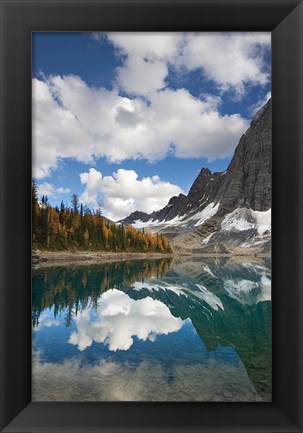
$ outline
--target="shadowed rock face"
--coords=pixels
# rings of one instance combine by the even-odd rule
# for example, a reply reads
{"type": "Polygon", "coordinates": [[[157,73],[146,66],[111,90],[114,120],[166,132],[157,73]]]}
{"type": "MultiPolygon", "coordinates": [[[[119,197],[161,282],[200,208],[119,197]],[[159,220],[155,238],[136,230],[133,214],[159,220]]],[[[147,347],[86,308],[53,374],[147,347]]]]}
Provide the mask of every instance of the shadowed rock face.
{"type": "Polygon", "coordinates": [[[144,212],[138,211],[132,212],[129,216],[124,219],[119,222],[121,222],[125,224],[133,224],[135,221],[139,220],[143,222],[146,222],[150,219],[150,215],[144,212]]]}
{"type": "MultiPolygon", "coordinates": [[[[160,231],[165,234],[177,245],[179,241],[187,243],[193,241],[193,237],[200,242],[212,233],[217,232],[212,238],[212,242],[230,244],[229,239],[225,234],[220,235],[220,225],[225,216],[238,208],[243,208],[242,216],[246,209],[263,212],[271,209],[271,181],[272,139],[271,135],[272,123],[272,104],[270,99],[253,119],[249,128],[242,136],[237,146],[233,157],[227,170],[222,173],[212,173],[208,168],[202,168],[187,196],[181,194],[177,197],[172,197],[164,208],[149,215],[141,212],[135,212],[121,222],[131,224],[139,220],[143,222],[152,221],[159,225],[153,225],[153,231],[160,231]],[[211,204],[215,205],[219,204],[216,214],[205,220],[199,228],[195,225],[197,219],[190,219],[211,204]],[[165,224],[177,217],[182,217],[182,225],[171,227],[165,227],[165,224]]],[[[248,233],[241,233],[238,244],[257,235],[257,231],[248,233]]],[[[235,246],[237,245],[237,235],[230,242],[235,246]]]]}
{"type": "Polygon", "coordinates": [[[270,99],[267,104],[257,113],[246,133],[242,136],[236,149],[232,160],[227,170],[226,174],[217,194],[216,199],[220,204],[218,215],[224,215],[234,210],[235,208],[243,206],[259,211],[265,211],[271,208],[271,170],[272,140],[271,136],[272,114],[272,104],[270,99]]]}

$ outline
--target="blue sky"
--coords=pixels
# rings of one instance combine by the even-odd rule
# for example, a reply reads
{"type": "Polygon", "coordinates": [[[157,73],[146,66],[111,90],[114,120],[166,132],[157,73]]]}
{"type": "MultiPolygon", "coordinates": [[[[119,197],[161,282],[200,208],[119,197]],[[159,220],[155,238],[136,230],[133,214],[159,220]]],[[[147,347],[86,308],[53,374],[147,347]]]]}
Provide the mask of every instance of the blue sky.
{"type": "Polygon", "coordinates": [[[271,87],[271,56],[270,33],[33,33],[32,87],[33,91],[33,176],[37,183],[39,195],[47,195],[51,204],[70,203],[71,195],[76,192],[84,204],[93,209],[101,208],[104,215],[114,220],[122,218],[136,210],[151,212],[164,206],[171,196],[187,192],[202,167],[207,167],[212,171],[225,171],[241,136],[245,132],[253,115],[269,99],[271,87]]]}

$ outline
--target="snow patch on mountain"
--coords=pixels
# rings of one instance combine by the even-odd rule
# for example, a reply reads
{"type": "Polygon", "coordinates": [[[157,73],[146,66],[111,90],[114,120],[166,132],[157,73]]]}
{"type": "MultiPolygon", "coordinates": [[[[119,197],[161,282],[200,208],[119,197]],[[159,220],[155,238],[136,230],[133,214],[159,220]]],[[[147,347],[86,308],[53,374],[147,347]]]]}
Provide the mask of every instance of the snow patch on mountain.
{"type": "Polygon", "coordinates": [[[165,220],[162,222],[166,225],[177,225],[183,220],[183,216],[181,216],[177,215],[177,216],[170,220],[165,220]]]}
{"type": "Polygon", "coordinates": [[[207,206],[201,211],[195,214],[191,219],[198,219],[198,221],[194,224],[194,228],[195,227],[202,225],[205,221],[213,216],[217,213],[219,207],[219,203],[216,204],[216,205],[213,203],[211,203],[207,206]]]}
{"type": "Polygon", "coordinates": [[[188,215],[178,215],[171,219],[162,221],[149,219],[148,221],[143,221],[139,219],[134,221],[132,225],[135,229],[139,229],[148,228],[152,231],[153,230],[164,229],[171,226],[184,227],[188,225],[195,227],[201,226],[204,222],[213,216],[217,213],[219,207],[219,203],[215,204],[211,203],[201,211],[188,215]]]}
{"type": "Polygon", "coordinates": [[[252,214],[256,221],[256,226],[258,233],[258,234],[263,235],[266,231],[270,232],[271,230],[271,209],[268,210],[264,212],[256,211],[251,210],[252,214]]]}
{"type": "Polygon", "coordinates": [[[208,236],[202,241],[202,244],[207,244],[215,233],[214,231],[213,233],[212,233],[208,236]]]}
{"type": "Polygon", "coordinates": [[[245,208],[236,208],[234,211],[226,215],[221,224],[221,230],[225,232],[238,231],[243,231],[255,228],[254,220],[253,219],[250,210],[245,208]]]}
{"type": "Polygon", "coordinates": [[[216,242],[221,242],[225,243],[232,242],[234,246],[240,246],[244,248],[254,247],[258,245],[261,245],[270,240],[271,236],[271,209],[263,212],[259,211],[255,211],[249,208],[243,207],[239,207],[225,216],[221,223],[220,230],[217,232],[208,236],[203,242],[205,244],[210,244],[216,242]]]}
{"type": "Polygon", "coordinates": [[[159,221],[157,220],[153,221],[152,219],[148,220],[150,221],[144,222],[140,220],[137,220],[132,223],[132,226],[136,229],[141,229],[146,228],[152,226],[157,226],[158,223],[159,225],[159,221]]]}

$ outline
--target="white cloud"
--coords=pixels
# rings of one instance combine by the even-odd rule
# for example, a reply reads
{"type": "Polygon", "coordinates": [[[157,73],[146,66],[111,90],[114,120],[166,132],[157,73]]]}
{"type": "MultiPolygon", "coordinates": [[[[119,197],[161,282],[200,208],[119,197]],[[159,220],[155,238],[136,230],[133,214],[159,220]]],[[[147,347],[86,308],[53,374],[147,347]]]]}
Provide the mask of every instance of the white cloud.
{"type": "MultiPolygon", "coordinates": [[[[179,89],[177,90],[167,90],[154,94],[151,99],[151,104],[153,111],[153,119],[159,127],[159,138],[163,146],[173,143],[175,156],[183,158],[194,157],[200,158],[205,157],[211,160],[228,156],[232,153],[238,141],[240,136],[248,128],[248,122],[238,114],[221,116],[215,104],[215,99],[207,97],[205,101],[194,98],[186,89],[179,89]]],[[[217,103],[221,102],[217,99],[217,103]]]]}
{"type": "Polygon", "coordinates": [[[80,351],[84,350],[94,342],[108,344],[109,350],[127,350],[133,345],[133,337],[135,336],[144,341],[148,339],[154,341],[157,334],[166,334],[177,331],[183,326],[183,321],[179,318],[174,317],[167,306],[161,302],[148,297],[140,300],[133,300],[126,294],[116,289],[111,289],[103,294],[99,300],[98,307],[96,312],[86,309],[77,314],[76,321],[77,331],[72,333],[69,340],[69,343],[76,345],[80,351]]]}
{"type": "MultiPolygon", "coordinates": [[[[175,56],[179,49],[180,43],[182,42],[183,34],[179,33],[143,32],[144,33],[136,32],[112,32],[105,34],[109,41],[113,43],[115,47],[119,50],[122,55],[134,55],[139,56],[148,60],[159,59],[165,60],[167,61],[175,56]]],[[[99,35],[103,37],[104,33],[99,35]]]]}
{"type": "Polygon", "coordinates": [[[265,48],[270,48],[270,33],[230,33],[199,33],[197,34],[189,33],[184,36],[186,41],[182,55],[179,59],[179,64],[189,70],[201,69],[207,78],[213,80],[219,87],[222,92],[232,91],[239,97],[243,96],[246,91],[246,85],[264,85],[270,81],[270,71],[266,71],[264,60],[265,48]]]}
{"type": "Polygon", "coordinates": [[[242,33],[238,32],[218,33],[214,32],[208,33],[107,33],[107,38],[117,49],[119,54],[124,56],[122,66],[117,68],[117,84],[129,94],[143,95],[148,96],[156,90],[163,89],[166,85],[165,80],[168,74],[169,66],[189,71],[199,69],[205,77],[215,82],[222,92],[232,91],[239,97],[243,96],[247,85],[264,84],[268,82],[270,78],[269,72],[264,69],[265,62],[264,57],[265,49],[270,47],[270,33],[242,33]]]}
{"type": "Polygon", "coordinates": [[[57,76],[44,81],[33,78],[33,175],[37,178],[42,178],[50,175],[52,170],[57,169],[61,158],[72,158],[85,163],[92,163],[97,152],[95,143],[101,140],[106,140],[106,135],[110,133],[108,123],[113,114],[108,112],[107,107],[115,108],[114,100],[116,93],[101,89],[91,89],[78,77],[70,76],[61,78],[57,76]],[[102,136],[98,137],[99,132],[98,123],[102,124],[101,131],[102,136]]]}
{"type": "Polygon", "coordinates": [[[33,79],[33,175],[39,179],[50,176],[52,171],[57,169],[62,159],[72,158],[84,163],[91,164],[99,158],[104,157],[111,162],[120,162],[126,159],[145,159],[149,161],[157,161],[172,153],[181,158],[195,157],[200,158],[205,157],[209,159],[224,158],[231,155],[241,135],[248,128],[248,122],[238,114],[221,116],[218,110],[220,99],[208,96],[203,100],[195,98],[185,89],[172,90],[168,89],[151,94],[149,103],[140,98],[130,99],[119,95],[116,89],[111,91],[101,88],[91,88],[77,76],[54,76],[45,81],[33,79]]]}
{"type": "Polygon", "coordinates": [[[148,177],[138,180],[138,176],[136,172],[132,170],[119,169],[110,176],[102,176],[102,173],[91,167],[88,172],[80,173],[80,182],[86,186],[85,190],[80,197],[80,201],[85,204],[94,208],[101,207],[105,215],[112,220],[116,221],[125,217],[135,210],[140,210],[144,212],[150,213],[165,206],[170,198],[174,195],[177,195],[182,192],[181,188],[168,182],[161,181],[158,176],[148,177]]]}
{"type": "Polygon", "coordinates": [[[143,95],[143,96],[148,95],[152,92],[161,89],[165,88],[165,79],[168,74],[168,68],[164,62],[157,60],[146,60],[142,58],[130,55],[129,55],[123,67],[117,68],[119,87],[123,88],[128,94],[143,95]]]}
{"type": "Polygon", "coordinates": [[[44,195],[45,196],[50,197],[54,197],[54,189],[53,185],[52,185],[47,182],[45,182],[42,184],[37,185],[37,192],[39,197],[44,195]]]}
{"type": "Polygon", "coordinates": [[[147,96],[157,90],[163,89],[166,85],[165,80],[168,74],[168,63],[173,61],[174,57],[178,54],[178,48],[180,41],[180,34],[176,33],[149,33],[108,33],[107,37],[118,50],[119,54],[126,56],[122,66],[117,68],[117,84],[129,94],[142,95],[147,96]]]}
{"type": "Polygon", "coordinates": [[[68,188],[65,188],[61,187],[57,189],[56,188],[56,192],[60,194],[66,194],[71,192],[72,191],[68,188]]]}
{"type": "Polygon", "coordinates": [[[60,187],[56,189],[53,185],[47,182],[43,182],[45,183],[39,184],[37,185],[37,189],[38,197],[45,196],[46,196],[49,198],[55,198],[57,193],[60,194],[66,194],[71,192],[72,191],[68,188],[66,188],[60,187]]]}

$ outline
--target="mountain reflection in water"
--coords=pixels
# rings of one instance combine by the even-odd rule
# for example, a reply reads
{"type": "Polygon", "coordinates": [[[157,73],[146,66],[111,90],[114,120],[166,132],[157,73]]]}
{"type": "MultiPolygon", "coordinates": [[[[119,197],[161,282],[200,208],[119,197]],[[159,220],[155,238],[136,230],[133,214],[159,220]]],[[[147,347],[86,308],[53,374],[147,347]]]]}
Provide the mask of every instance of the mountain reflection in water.
{"type": "Polygon", "coordinates": [[[33,277],[33,401],[121,401],[271,401],[271,261],[238,264],[226,259],[197,258],[150,260],[139,260],[87,265],[47,267],[34,269],[33,277]]]}

